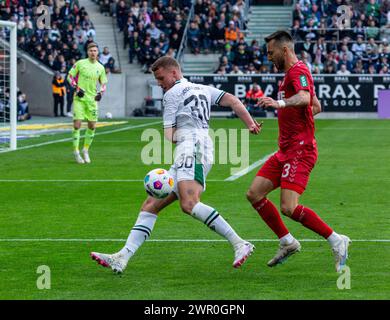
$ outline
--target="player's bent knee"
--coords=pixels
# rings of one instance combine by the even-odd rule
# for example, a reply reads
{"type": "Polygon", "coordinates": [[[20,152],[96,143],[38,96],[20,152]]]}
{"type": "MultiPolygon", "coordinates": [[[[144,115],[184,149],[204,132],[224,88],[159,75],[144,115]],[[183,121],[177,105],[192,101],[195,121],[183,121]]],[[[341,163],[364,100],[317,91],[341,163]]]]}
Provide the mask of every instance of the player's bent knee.
{"type": "Polygon", "coordinates": [[[192,200],[182,200],[181,202],[180,200],[180,205],[183,212],[187,214],[191,214],[193,209],[197,202],[192,200]]]}
{"type": "Polygon", "coordinates": [[[281,208],[281,213],[286,216],[291,217],[295,209],[296,208],[292,208],[294,207],[287,205],[283,205],[282,203],[281,208]]]}
{"type": "Polygon", "coordinates": [[[263,194],[259,194],[255,193],[252,189],[249,189],[246,194],[247,200],[252,204],[256,203],[263,199],[266,196],[263,194]]]}
{"type": "Polygon", "coordinates": [[[160,209],[156,204],[156,202],[157,200],[151,197],[148,197],[143,204],[141,208],[141,211],[144,211],[156,214],[156,215],[159,213],[160,209]]]}

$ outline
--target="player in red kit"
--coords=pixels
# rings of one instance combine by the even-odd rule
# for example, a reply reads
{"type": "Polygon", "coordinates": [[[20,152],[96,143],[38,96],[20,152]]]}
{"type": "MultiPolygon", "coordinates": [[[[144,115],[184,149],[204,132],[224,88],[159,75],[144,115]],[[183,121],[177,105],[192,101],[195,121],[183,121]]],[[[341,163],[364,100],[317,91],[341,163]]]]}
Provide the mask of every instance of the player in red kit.
{"type": "Polygon", "coordinates": [[[281,212],[292,219],[325,238],[330,243],[335,259],[336,269],[339,273],[346,264],[350,240],[347,236],[338,234],[334,231],[312,210],[305,206],[299,204],[299,197],[304,191],[308,182],[310,173],[317,160],[317,147],[315,137],[314,115],[321,111],[321,106],[315,94],[313,79],[309,70],[305,64],[296,57],[294,50],[294,43],[290,34],[285,31],[277,31],[266,38],[268,60],[274,63],[278,70],[285,72],[285,76],[279,88],[277,101],[269,97],[261,97],[259,104],[264,108],[274,108],[278,110],[279,139],[279,150],[269,158],[256,175],[247,194],[248,199],[259,214],[266,223],[280,239],[280,246],[275,257],[268,262],[268,266],[272,267],[284,261],[291,255],[300,250],[301,245],[289,232],[282,220],[277,208],[266,196],[273,190],[279,187],[281,188],[281,212]]]}

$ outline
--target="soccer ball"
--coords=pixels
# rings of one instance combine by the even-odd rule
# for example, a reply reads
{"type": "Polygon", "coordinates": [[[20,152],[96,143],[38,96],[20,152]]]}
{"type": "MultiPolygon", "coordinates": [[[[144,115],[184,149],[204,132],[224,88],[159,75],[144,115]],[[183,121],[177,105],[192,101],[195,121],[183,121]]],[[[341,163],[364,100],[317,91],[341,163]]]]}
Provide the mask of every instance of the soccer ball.
{"type": "Polygon", "coordinates": [[[157,168],[148,172],[144,179],[144,186],[147,193],[151,196],[158,199],[162,199],[168,196],[172,192],[174,185],[174,181],[170,174],[164,169],[157,168]]]}
{"type": "Polygon", "coordinates": [[[112,117],[112,113],[108,112],[105,114],[105,118],[108,119],[112,119],[113,115],[112,117]]]}

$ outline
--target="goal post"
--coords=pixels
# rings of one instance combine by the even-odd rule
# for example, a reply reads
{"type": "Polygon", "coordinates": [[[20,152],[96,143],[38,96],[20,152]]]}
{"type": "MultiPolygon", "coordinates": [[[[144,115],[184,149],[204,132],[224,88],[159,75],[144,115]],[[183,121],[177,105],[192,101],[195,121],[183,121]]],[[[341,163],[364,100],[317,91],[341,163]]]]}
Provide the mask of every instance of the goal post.
{"type": "Polygon", "coordinates": [[[15,22],[3,21],[0,20],[0,151],[6,149],[16,150],[17,146],[17,25],[15,22]]]}

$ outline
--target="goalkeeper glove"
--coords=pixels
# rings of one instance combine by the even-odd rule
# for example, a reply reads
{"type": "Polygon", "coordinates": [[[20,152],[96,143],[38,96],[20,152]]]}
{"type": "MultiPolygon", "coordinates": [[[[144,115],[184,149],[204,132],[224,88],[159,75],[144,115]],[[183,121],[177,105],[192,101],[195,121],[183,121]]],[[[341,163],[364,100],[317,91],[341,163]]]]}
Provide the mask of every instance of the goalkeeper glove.
{"type": "Polygon", "coordinates": [[[101,91],[100,93],[99,91],[95,97],[95,101],[100,101],[102,97],[101,91]]]}
{"type": "Polygon", "coordinates": [[[77,96],[80,98],[84,97],[85,93],[83,89],[79,88],[77,90],[77,96]]]}

